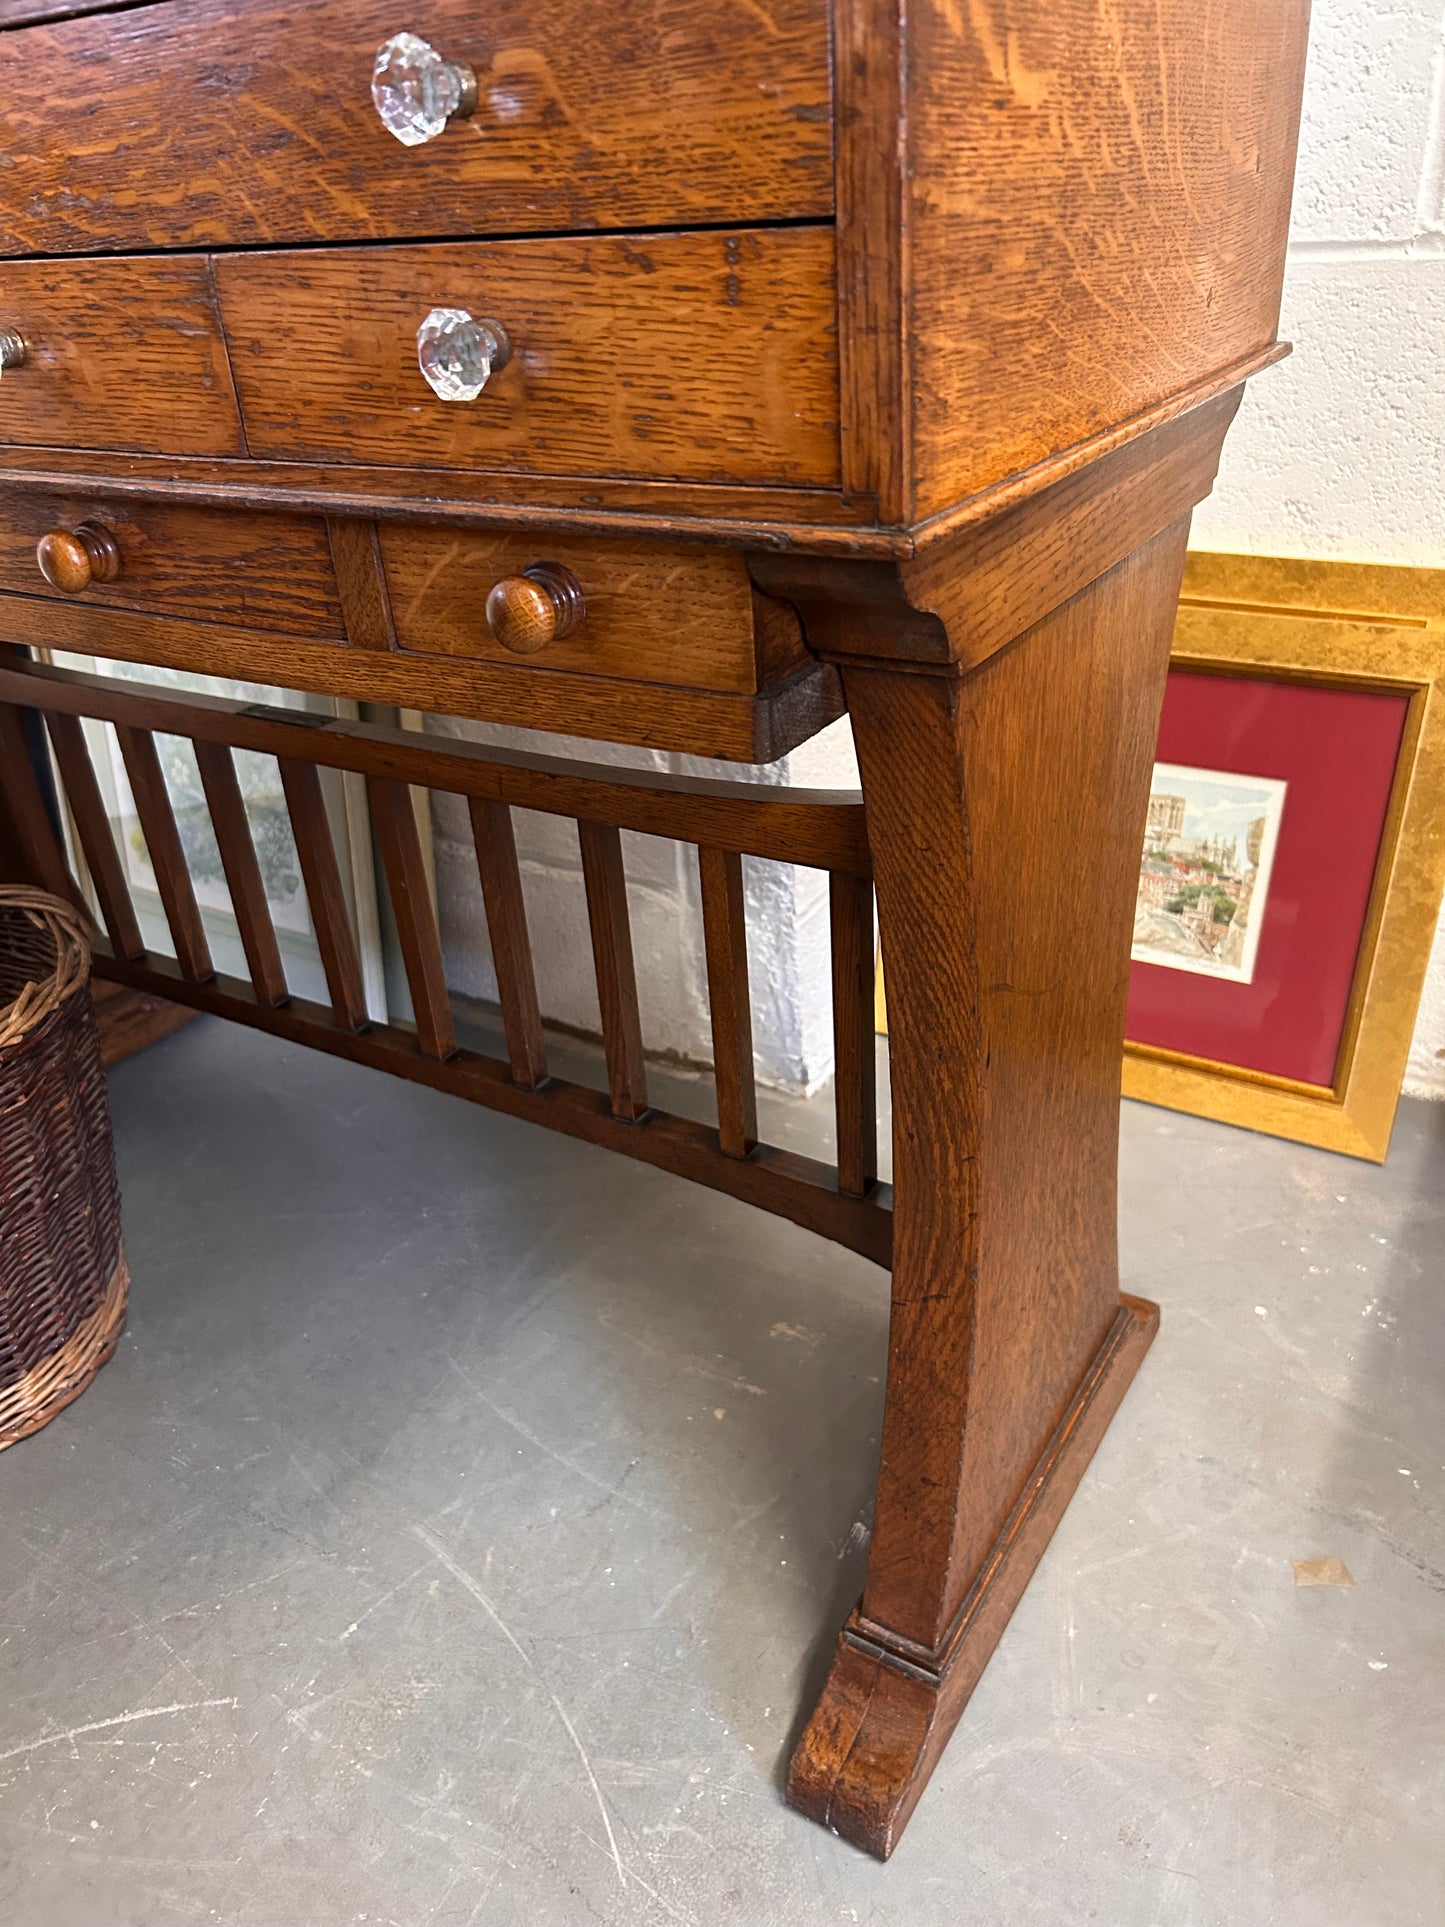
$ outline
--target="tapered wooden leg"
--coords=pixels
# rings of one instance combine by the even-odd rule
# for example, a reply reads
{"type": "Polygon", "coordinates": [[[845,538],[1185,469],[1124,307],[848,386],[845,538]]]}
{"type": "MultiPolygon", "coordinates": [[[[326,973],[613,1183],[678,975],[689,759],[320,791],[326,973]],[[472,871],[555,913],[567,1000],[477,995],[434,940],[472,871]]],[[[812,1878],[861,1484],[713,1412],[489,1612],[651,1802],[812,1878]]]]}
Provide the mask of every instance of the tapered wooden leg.
{"type": "Polygon", "coordinates": [[[1150,771],[1187,525],[1176,523],[972,671],[856,658],[843,666],[869,817],[889,1013],[894,1129],[895,1247],[887,1393],[875,1527],[863,1601],[844,1627],[824,1692],[792,1760],[787,1796],[796,1806],[877,1856],[891,1852],[1063,1509],[1155,1331],[1156,1309],[1118,1293],[1116,1175],[1121,1052],[1133,908],[1150,771]]]}

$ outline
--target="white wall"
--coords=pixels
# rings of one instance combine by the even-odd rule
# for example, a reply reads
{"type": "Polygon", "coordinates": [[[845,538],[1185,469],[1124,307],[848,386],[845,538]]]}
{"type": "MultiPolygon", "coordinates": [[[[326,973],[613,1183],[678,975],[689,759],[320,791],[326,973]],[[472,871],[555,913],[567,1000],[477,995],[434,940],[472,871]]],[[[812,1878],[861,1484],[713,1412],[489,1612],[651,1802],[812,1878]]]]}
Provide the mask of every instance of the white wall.
{"type": "MultiPolygon", "coordinates": [[[[1439,0],[1315,0],[1292,234],[1280,332],[1296,345],[1290,359],[1251,384],[1225,449],[1216,491],[1195,514],[1193,544],[1197,548],[1439,567],[1445,562],[1445,15],[1439,0]]],[[[1445,927],[1441,921],[1405,1089],[1445,1098],[1445,927]]]]}
{"type": "MultiPolygon", "coordinates": [[[[1316,0],[1282,333],[1296,343],[1293,358],[1252,383],[1227,446],[1217,490],[1196,514],[1194,542],[1200,548],[1438,565],[1445,561],[1445,374],[1445,0],[1316,0]]],[[[773,865],[749,864],[748,888],[758,1074],[785,1088],[811,1089],[831,1072],[826,892],[821,878],[773,865]]],[[[646,1039],[650,1047],[707,1062],[710,1052],[696,876],[690,852],[646,838],[628,837],[627,854],[646,1039]]],[[[587,1030],[598,1024],[575,838],[570,826],[519,818],[519,843],[546,1015],[587,1030]]],[[[449,979],[457,990],[489,998],[495,991],[466,823],[442,807],[437,822],[438,878],[449,979]]],[[[1408,1088],[1445,1097],[1445,939],[1441,935],[1421,1016],[1408,1088]]],[[[850,785],[856,777],[845,723],[758,777],[765,781],[850,785]]],[[[686,768],[689,761],[501,729],[437,721],[434,727],[478,739],[559,748],[598,759],[686,768]]]]}

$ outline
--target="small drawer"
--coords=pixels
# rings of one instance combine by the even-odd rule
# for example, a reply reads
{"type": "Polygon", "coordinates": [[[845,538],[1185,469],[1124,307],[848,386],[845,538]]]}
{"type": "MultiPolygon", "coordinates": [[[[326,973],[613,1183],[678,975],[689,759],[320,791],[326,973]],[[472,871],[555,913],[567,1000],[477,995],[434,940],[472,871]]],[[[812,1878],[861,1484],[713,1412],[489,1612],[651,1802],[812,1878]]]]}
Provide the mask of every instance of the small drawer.
{"type": "MultiPolygon", "coordinates": [[[[666,6],[605,6],[589,0],[429,0],[413,14],[389,1],[170,0],[14,29],[0,42],[0,152],[5,156],[0,254],[26,255],[532,232],[829,218],[834,204],[828,0],[667,0],[666,6]],[[419,145],[405,145],[383,124],[371,95],[377,50],[410,28],[444,61],[471,69],[475,106],[419,145]]],[[[12,4],[0,19],[83,11],[12,4]]]]}
{"type": "Polygon", "coordinates": [[[148,502],[107,502],[45,493],[0,497],[0,593],[47,597],[88,606],[254,627],[277,634],[340,640],[345,633],[326,527],[322,519],[276,514],[235,513],[148,502]],[[86,531],[101,531],[97,553],[110,555],[72,595],[46,580],[36,554],[41,539],[54,532],[86,545],[86,531]]]}
{"type": "Polygon", "coordinates": [[[482,470],[547,476],[639,478],[739,485],[837,487],[841,476],[833,230],[804,228],[229,256],[214,265],[249,450],[255,457],[482,470]],[[441,399],[418,366],[418,329],[436,312],[499,325],[511,354],[471,400],[441,399]]]}
{"type": "Polygon", "coordinates": [[[0,331],[23,344],[23,360],[6,367],[0,379],[0,444],[209,457],[244,456],[239,416],[204,259],[156,258],[125,261],[0,263],[0,331]]]}
{"type": "Polygon", "coordinates": [[[383,524],[379,536],[398,649],[419,655],[462,658],[667,686],[733,692],[755,692],[796,673],[807,661],[797,618],[786,605],[754,593],[743,558],[737,552],[646,543],[494,534],[383,524]],[[501,642],[510,597],[546,612],[551,605],[546,583],[556,572],[575,589],[576,604],[548,637],[546,624],[525,636],[525,654],[501,642]]]}

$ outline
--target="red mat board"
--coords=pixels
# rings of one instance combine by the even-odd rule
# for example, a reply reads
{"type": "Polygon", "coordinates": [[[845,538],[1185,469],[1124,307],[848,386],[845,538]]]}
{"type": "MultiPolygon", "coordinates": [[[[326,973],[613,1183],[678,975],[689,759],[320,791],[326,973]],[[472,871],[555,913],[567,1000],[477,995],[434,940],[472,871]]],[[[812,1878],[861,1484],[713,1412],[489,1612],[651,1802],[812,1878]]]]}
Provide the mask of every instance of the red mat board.
{"type": "Polygon", "coordinates": [[[1322,1086],[1332,1085],[1408,707],[1407,696],[1293,684],[1269,679],[1170,672],[1156,757],[1158,763],[1285,784],[1264,902],[1247,908],[1255,947],[1249,983],[1210,975],[1210,964],[1174,966],[1136,960],[1132,965],[1126,1035],[1131,1041],[1322,1086]]]}

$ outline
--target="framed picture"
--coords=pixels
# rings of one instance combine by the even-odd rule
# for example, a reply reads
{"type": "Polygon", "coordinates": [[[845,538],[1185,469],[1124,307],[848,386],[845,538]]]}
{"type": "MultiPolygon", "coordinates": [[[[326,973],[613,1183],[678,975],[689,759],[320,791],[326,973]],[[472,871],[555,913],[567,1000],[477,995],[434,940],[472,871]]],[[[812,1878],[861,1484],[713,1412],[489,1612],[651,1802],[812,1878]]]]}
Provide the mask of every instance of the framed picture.
{"type": "Polygon", "coordinates": [[[1188,557],[1144,837],[1136,911],[1123,1089],[1131,1097],[1376,1160],[1385,1157],[1445,878],[1445,571],[1204,554],[1188,557]]]}

